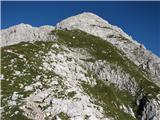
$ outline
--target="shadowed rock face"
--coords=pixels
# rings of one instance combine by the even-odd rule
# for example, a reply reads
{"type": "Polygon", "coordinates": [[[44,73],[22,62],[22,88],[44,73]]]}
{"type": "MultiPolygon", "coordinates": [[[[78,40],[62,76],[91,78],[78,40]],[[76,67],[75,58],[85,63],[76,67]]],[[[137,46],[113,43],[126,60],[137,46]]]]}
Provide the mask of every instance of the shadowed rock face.
{"type": "Polygon", "coordinates": [[[139,101],[140,103],[138,107],[137,114],[139,117],[140,119],[143,115],[143,114],[145,107],[149,101],[147,97],[145,96],[139,101]]]}
{"type": "Polygon", "coordinates": [[[66,120],[70,119],[81,120],[85,119],[94,120],[136,120],[159,120],[160,116],[160,58],[149,51],[145,49],[145,47],[134,40],[119,28],[110,24],[95,14],[86,12],[66,19],[57,24],[56,27],[50,26],[35,27],[25,24],[20,24],[1,31],[2,43],[1,42],[2,50],[2,97],[4,112],[2,112],[2,119],[6,119],[10,118],[19,120],[17,116],[26,117],[32,119],[50,120],[53,119],[60,120],[58,119],[66,120]],[[7,108],[12,108],[12,112],[7,108]],[[11,86],[8,90],[8,84],[11,86]]]}
{"type": "Polygon", "coordinates": [[[155,110],[158,109],[157,106],[158,103],[159,105],[159,103],[155,101],[151,101],[146,97],[148,96],[143,96],[141,100],[140,98],[140,101],[138,102],[140,102],[138,107],[137,114],[137,119],[140,120],[159,120],[159,113],[155,110]]]}

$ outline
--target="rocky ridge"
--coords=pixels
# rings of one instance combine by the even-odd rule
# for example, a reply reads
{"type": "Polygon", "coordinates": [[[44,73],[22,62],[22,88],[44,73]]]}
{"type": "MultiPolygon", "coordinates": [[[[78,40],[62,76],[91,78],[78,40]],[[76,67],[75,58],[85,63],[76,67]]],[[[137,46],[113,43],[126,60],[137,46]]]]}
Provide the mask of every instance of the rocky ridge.
{"type": "Polygon", "coordinates": [[[16,44],[22,42],[33,41],[50,40],[52,39],[53,40],[55,39],[53,35],[51,39],[51,36],[48,35],[51,31],[55,29],[55,27],[46,25],[45,26],[37,27],[32,27],[31,25],[22,23],[18,25],[16,25],[7,29],[2,30],[1,33],[1,46],[6,46],[16,44]]]}

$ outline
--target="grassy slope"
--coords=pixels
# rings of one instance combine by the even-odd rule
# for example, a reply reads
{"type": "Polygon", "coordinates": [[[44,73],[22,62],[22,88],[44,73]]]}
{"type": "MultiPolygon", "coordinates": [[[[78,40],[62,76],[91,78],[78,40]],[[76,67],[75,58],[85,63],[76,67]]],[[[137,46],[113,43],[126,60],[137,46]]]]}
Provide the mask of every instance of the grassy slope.
{"type": "MultiPolygon", "coordinates": [[[[9,46],[2,48],[2,68],[1,66],[2,73],[6,79],[1,81],[2,95],[2,106],[6,106],[5,108],[5,113],[2,114],[2,119],[4,118],[5,120],[16,119],[16,120],[27,119],[25,116],[22,116],[21,112],[17,106],[21,105],[22,103],[16,106],[11,107],[13,108],[8,108],[10,107],[5,105],[7,105],[7,102],[10,98],[11,100],[12,93],[16,91],[19,95],[23,95],[23,97],[29,96],[31,92],[32,94],[32,91],[28,92],[24,91],[24,88],[20,88],[20,84],[22,84],[25,86],[29,85],[32,83],[34,83],[33,79],[35,79],[37,75],[47,74],[51,74],[46,71],[40,70],[39,67],[42,63],[42,59],[39,57],[34,56],[38,53],[41,56],[43,56],[45,52],[46,52],[51,49],[50,48],[52,44],[50,44],[50,42],[43,43],[45,42],[35,42],[34,44],[30,43],[20,43],[15,45],[9,46]],[[21,76],[14,75],[15,71],[19,71],[24,74],[21,76]],[[26,61],[18,56],[17,53],[25,56],[26,61]],[[16,111],[20,111],[20,113],[11,117],[9,117],[16,111]],[[11,51],[16,53],[16,54],[8,52],[7,50],[11,50],[11,51]],[[11,62],[14,58],[14,63],[11,63],[11,62]],[[41,55],[40,54],[39,51],[43,51],[41,54],[41,55]]],[[[16,101],[20,103],[20,102],[18,101],[22,99],[20,98],[16,101]]]]}
{"type": "MultiPolygon", "coordinates": [[[[20,88],[19,83],[23,84],[28,85],[34,82],[33,79],[35,79],[36,75],[40,75],[44,74],[49,75],[54,75],[56,74],[46,71],[40,70],[39,67],[42,63],[41,57],[36,57],[36,53],[40,55],[38,56],[42,56],[46,53],[51,50],[51,45],[52,47],[53,42],[36,42],[34,43],[21,43],[14,45],[2,48],[2,74],[4,74],[5,78],[2,82],[2,106],[6,105],[7,100],[3,99],[5,98],[10,99],[14,91],[16,91],[20,94],[24,94],[22,95],[27,96],[32,92],[25,92],[24,89],[20,88]],[[26,68],[25,75],[20,77],[13,75],[15,70],[22,71],[26,68]],[[6,50],[11,50],[17,53],[21,54],[25,56],[27,62],[20,58],[15,54],[7,52],[6,50]],[[16,59],[14,63],[10,64],[12,59],[16,59]]],[[[122,52],[118,50],[109,43],[99,38],[85,33],[81,31],[65,31],[59,30],[54,32],[51,34],[56,34],[59,38],[56,44],[62,44],[69,47],[76,48],[82,48],[87,50],[90,54],[94,56],[95,59],[88,60],[89,62],[93,62],[97,60],[105,60],[113,64],[117,64],[119,66],[125,71],[135,78],[138,84],[143,88],[145,92],[152,95],[154,98],[160,90],[158,87],[149,81],[147,79],[146,75],[136,66],[125,57],[122,52]]],[[[96,99],[95,102],[97,104],[102,105],[105,111],[106,115],[115,116],[114,112],[117,114],[117,118],[120,120],[131,119],[135,119],[127,114],[123,112],[111,102],[114,101],[118,105],[124,104],[125,106],[129,105],[136,110],[135,98],[125,91],[120,91],[113,86],[115,85],[109,87],[99,80],[97,80],[97,86],[91,86],[86,83],[82,83],[85,92],[91,96],[96,99]]],[[[5,120],[14,119],[19,120],[23,119],[27,119],[26,117],[22,116],[21,112],[18,114],[10,118],[9,116],[13,114],[19,108],[16,106],[11,109],[7,107],[5,109],[6,112],[2,114],[5,120]]]]}
{"type": "Polygon", "coordinates": [[[158,93],[160,92],[160,88],[158,87],[148,79],[147,74],[146,74],[138,67],[135,64],[125,57],[125,55],[115,47],[108,42],[101,39],[101,38],[93,36],[78,30],[70,31],[66,31],[58,30],[53,33],[59,36],[59,43],[62,44],[66,45],[69,47],[77,48],[81,48],[85,49],[92,55],[97,59],[93,60],[92,58],[92,62],[94,62],[96,60],[105,60],[113,64],[115,64],[121,67],[125,72],[130,74],[131,77],[135,78],[136,82],[143,88],[145,92],[149,94],[149,93],[152,94],[152,97],[155,98],[157,94],[158,93]],[[73,39],[73,37],[74,35],[75,39],[73,39]]]}
{"type": "MultiPolygon", "coordinates": [[[[115,64],[121,67],[125,72],[130,74],[131,77],[135,78],[135,79],[139,86],[143,89],[145,94],[150,94],[151,96],[149,97],[154,98],[156,98],[156,94],[160,92],[160,88],[158,87],[153,83],[148,80],[147,75],[138,67],[135,64],[125,57],[125,55],[115,47],[109,43],[103,40],[98,37],[93,36],[78,30],[70,31],[56,30],[58,31],[53,31],[52,35],[53,34],[60,36],[58,40],[59,44],[63,44],[69,47],[76,48],[81,48],[85,49],[92,55],[97,59],[91,59],[87,61],[92,62],[93,62],[97,60],[105,60],[112,64],[115,64]]],[[[135,113],[136,113],[137,107],[135,103],[135,97],[131,96],[128,92],[124,91],[120,91],[113,86],[109,86],[109,87],[99,80],[97,80],[97,85],[93,87],[86,83],[82,84],[85,91],[86,92],[90,95],[95,98],[97,103],[99,104],[103,103],[103,108],[107,111],[106,114],[108,115],[115,116],[115,112],[117,115],[117,119],[121,120],[128,119],[132,119],[134,118],[128,115],[127,115],[123,112],[111,102],[113,101],[118,105],[123,104],[127,106],[128,105],[132,107],[135,113]]]]}

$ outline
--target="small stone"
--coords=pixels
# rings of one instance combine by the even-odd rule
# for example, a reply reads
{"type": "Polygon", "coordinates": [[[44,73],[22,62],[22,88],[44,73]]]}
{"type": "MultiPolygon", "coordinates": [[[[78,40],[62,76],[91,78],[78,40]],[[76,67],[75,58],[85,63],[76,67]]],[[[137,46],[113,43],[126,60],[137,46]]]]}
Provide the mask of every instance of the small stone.
{"type": "Polygon", "coordinates": [[[33,86],[25,86],[24,90],[25,88],[25,91],[33,91],[33,86]]]}

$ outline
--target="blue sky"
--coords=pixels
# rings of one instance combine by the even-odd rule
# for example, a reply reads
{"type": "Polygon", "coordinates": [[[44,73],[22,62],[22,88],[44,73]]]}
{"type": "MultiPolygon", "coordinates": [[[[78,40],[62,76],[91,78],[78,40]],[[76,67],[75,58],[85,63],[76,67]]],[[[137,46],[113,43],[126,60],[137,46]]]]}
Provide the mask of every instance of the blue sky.
{"type": "Polygon", "coordinates": [[[71,16],[84,12],[92,12],[96,14],[105,19],[112,24],[120,27],[126,32],[139,42],[144,44],[147,48],[148,49],[159,56],[160,56],[160,2],[113,2],[115,1],[109,2],[105,1],[97,2],[94,1],[90,2],[83,1],[79,2],[74,1],[66,2],[59,1],[59,2],[54,1],[50,2],[35,2],[31,1],[26,2],[22,1],[24,2],[2,2],[2,12],[1,25],[2,29],[7,28],[10,26],[15,25],[21,23],[25,23],[30,24],[33,26],[50,25],[54,25],[58,22],[70,16],[71,16]]]}

